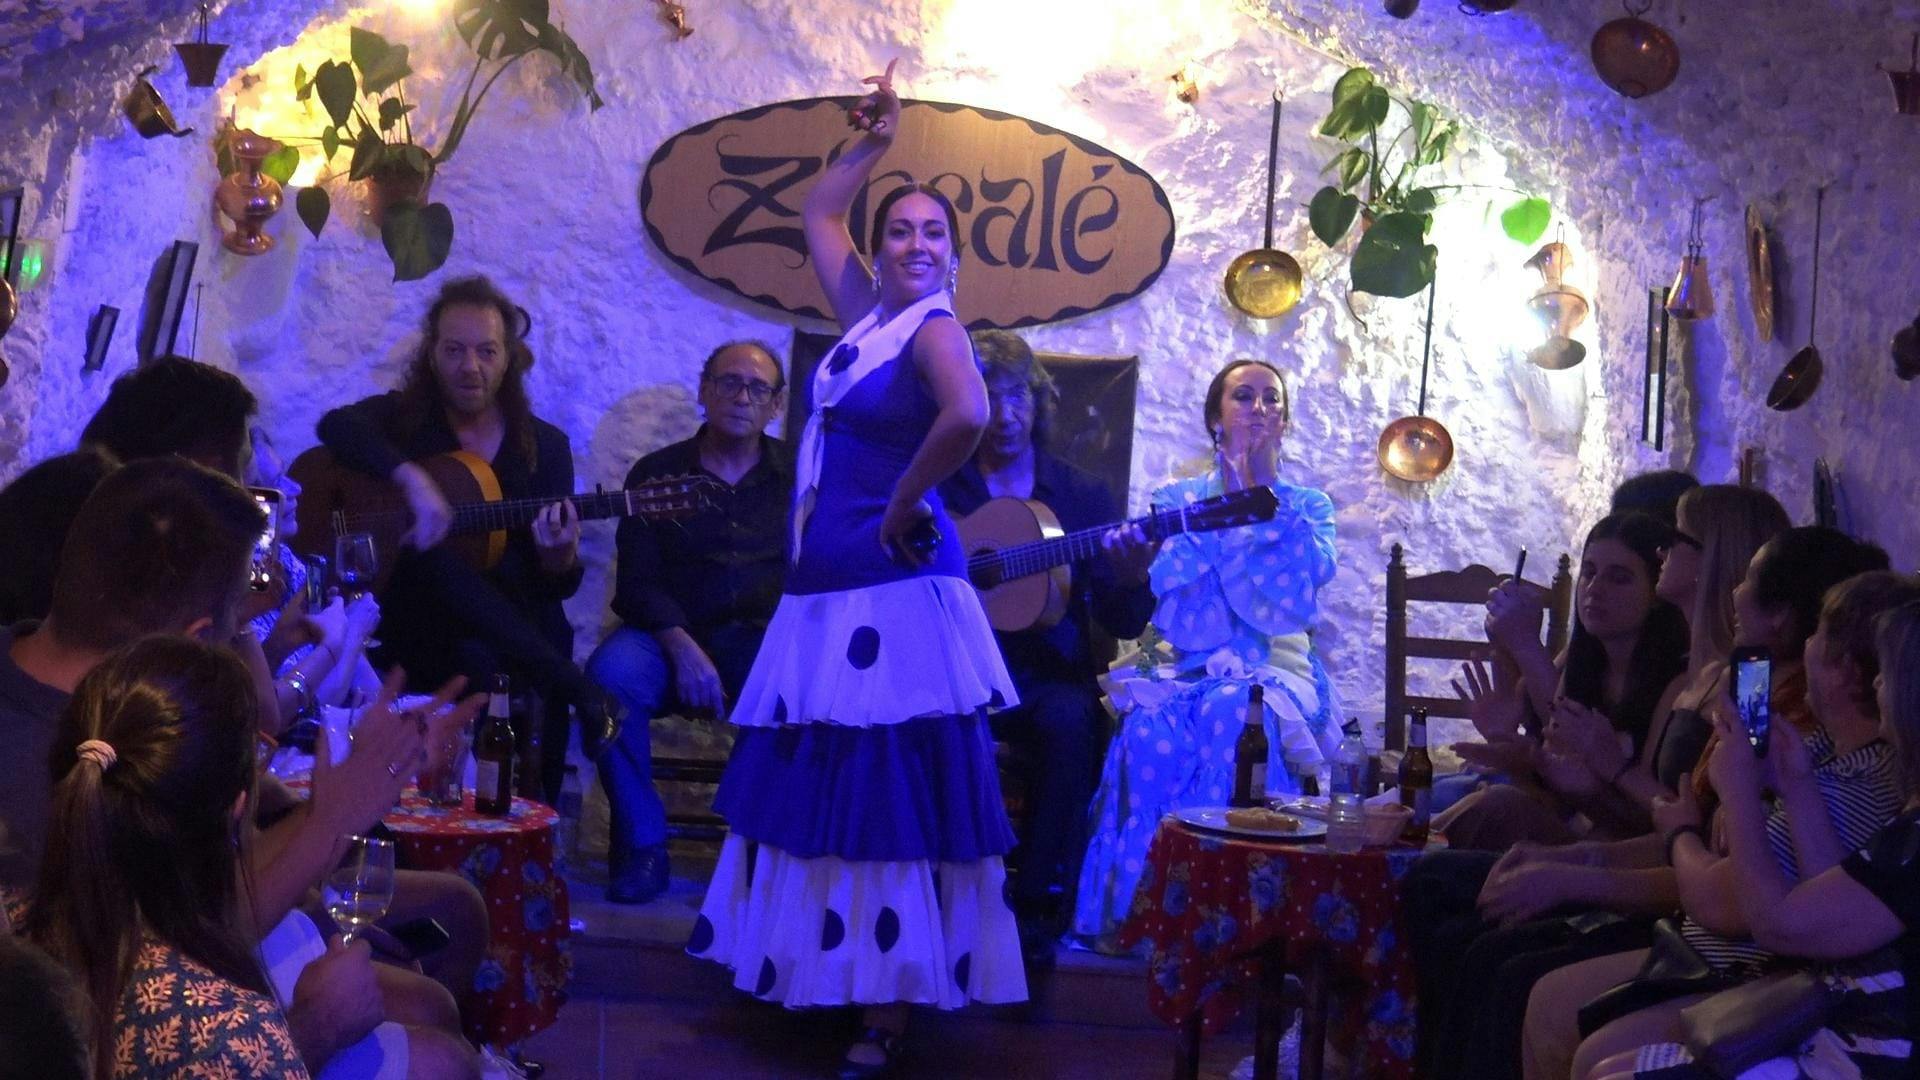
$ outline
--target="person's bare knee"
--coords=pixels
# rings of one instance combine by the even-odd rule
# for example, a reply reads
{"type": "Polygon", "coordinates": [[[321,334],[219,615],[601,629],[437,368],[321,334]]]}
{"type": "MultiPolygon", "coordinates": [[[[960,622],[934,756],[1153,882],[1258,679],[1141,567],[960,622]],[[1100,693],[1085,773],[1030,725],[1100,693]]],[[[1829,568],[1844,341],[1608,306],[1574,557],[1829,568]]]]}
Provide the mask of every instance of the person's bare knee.
{"type": "Polygon", "coordinates": [[[375,967],[386,1018],[411,1027],[430,1027],[457,1034],[461,1031],[461,1020],[457,1004],[449,990],[437,981],[407,969],[379,963],[375,967]]]}
{"type": "Polygon", "coordinates": [[[463,1038],[438,1029],[409,1027],[407,1031],[409,1053],[408,1080],[479,1080],[479,1056],[463,1038]]]}
{"type": "Polygon", "coordinates": [[[489,925],[485,901],[477,889],[463,877],[452,872],[401,871],[396,874],[396,893],[388,922],[399,923],[423,917],[434,918],[449,934],[448,944],[433,954],[419,959],[424,972],[457,994],[471,988],[472,978],[485,954],[488,941],[489,925]]]}

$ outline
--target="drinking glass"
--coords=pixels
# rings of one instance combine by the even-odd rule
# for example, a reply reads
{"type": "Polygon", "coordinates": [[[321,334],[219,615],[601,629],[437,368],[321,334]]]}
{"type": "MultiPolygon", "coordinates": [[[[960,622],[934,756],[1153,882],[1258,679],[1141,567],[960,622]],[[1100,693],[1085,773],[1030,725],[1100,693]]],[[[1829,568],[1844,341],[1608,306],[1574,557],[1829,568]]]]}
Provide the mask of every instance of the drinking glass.
{"type": "Polygon", "coordinates": [[[425,797],[436,805],[458,808],[463,805],[465,793],[464,776],[466,759],[471,747],[472,728],[470,724],[461,726],[450,732],[439,770],[422,775],[420,786],[425,797]]]}
{"type": "Polygon", "coordinates": [[[323,897],[328,912],[344,930],[343,943],[350,943],[358,933],[385,915],[393,899],[395,883],[395,849],[391,841],[376,838],[356,836],[351,838],[345,859],[327,875],[323,888],[323,897]]]}
{"type": "Polygon", "coordinates": [[[334,572],[337,581],[343,593],[349,600],[356,599],[371,587],[380,567],[373,534],[362,532],[340,534],[336,541],[334,572]]]}

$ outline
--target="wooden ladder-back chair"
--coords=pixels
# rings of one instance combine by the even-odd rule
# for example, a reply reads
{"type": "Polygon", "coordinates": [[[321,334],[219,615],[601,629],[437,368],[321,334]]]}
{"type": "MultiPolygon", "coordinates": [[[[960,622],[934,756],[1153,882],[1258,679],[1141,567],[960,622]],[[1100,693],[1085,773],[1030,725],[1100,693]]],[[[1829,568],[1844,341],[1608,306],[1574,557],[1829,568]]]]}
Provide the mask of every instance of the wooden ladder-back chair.
{"type": "MultiPolygon", "coordinates": [[[[1489,648],[1486,641],[1408,636],[1407,607],[1411,602],[1483,607],[1491,590],[1510,578],[1478,563],[1456,571],[1440,571],[1409,578],[1400,543],[1393,544],[1387,576],[1385,662],[1385,749],[1403,750],[1407,715],[1413,707],[1425,707],[1431,716],[1469,718],[1470,705],[1456,696],[1432,697],[1407,694],[1407,661],[1414,658],[1462,662],[1489,648]]],[[[1551,584],[1547,610],[1547,649],[1556,657],[1565,645],[1569,629],[1572,583],[1569,556],[1561,555],[1551,584]]]]}

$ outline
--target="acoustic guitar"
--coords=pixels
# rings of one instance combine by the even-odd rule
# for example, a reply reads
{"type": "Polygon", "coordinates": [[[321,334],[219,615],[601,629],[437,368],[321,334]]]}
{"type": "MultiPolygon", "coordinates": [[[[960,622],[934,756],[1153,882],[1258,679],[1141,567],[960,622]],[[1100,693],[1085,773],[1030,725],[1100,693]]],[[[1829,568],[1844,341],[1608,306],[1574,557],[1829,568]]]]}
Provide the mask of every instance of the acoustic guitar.
{"type": "Polygon", "coordinates": [[[1064,617],[1072,586],[1070,563],[1102,553],[1101,537],[1117,525],[1138,526],[1151,542],[1183,533],[1212,531],[1270,521],[1279,505],[1271,488],[1257,486],[1125,521],[1067,533],[1049,508],[1036,500],[1007,497],[994,498],[955,524],[968,559],[968,573],[995,631],[1008,632],[1050,628],[1064,617]]]}
{"type": "MultiPolygon", "coordinates": [[[[301,453],[286,471],[303,488],[297,511],[298,533],[288,544],[299,554],[333,558],[336,538],[344,533],[367,533],[373,536],[379,565],[373,588],[384,588],[399,552],[400,542],[411,523],[411,512],[402,492],[392,482],[345,467],[322,445],[301,453]]],[[[459,450],[418,460],[452,506],[452,519],[444,545],[478,569],[492,569],[505,553],[508,530],[529,526],[543,508],[561,500],[557,497],[506,499],[491,465],[476,455],[459,450]]],[[[583,520],[636,516],[654,519],[685,517],[709,505],[708,492],[717,482],[708,476],[683,475],[662,478],[627,489],[576,494],[569,497],[583,520]]]]}

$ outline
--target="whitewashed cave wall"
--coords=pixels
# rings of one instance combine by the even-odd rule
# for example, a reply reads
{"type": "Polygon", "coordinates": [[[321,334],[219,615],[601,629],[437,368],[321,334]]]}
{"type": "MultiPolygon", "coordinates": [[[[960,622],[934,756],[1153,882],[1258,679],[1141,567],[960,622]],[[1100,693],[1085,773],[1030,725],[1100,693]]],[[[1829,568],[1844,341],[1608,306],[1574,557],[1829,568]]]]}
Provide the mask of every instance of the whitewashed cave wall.
{"type": "MultiPolygon", "coordinates": [[[[1598,84],[1585,57],[1587,35],[1618,6],[1575,0],[1474,20],[1435,0],[1408,24],[1388,20],[1371,1],[1281,0],[1271,6],[1208,2],[789,2],[690,6],[696,34],[676,44],[648,6],[567,0],[570,27],[592,57],[608,107],[590,117],[571,91],[526,65],[494,93],[434,190],[459,222],[448,274],[490,272],[535,313],[535,401],[573,437],[582,483],[616,483],[634,456],[693,429],[692,371],[712,342],[745,335],[784,341],[793,326],[667,266],[638,227],[637,188],[643,162],[664,138],[694,123],[766,101],[839,92],[899,54],[908,94],[1009,110],[1093,139],[1148,168],[1172,196],[1179,236],[1171,267],[1151,291],[1121,307],[1028,334],[1047,350],[1141,356],[1134,497],[1202,447],[1198,399],[1218,363],[1236,354],[1271,357],[1294,377],[1297,421],[1285,455],[1289,477],[1325,487],[1341,508],[1342,572],[1326,595],[1325,649],[1354,712],[1378,714],[1381,583],[1390,543],[1407,541],[1415,568],[1481,560],[1500,566],[1525,544],[1540,574],[1595,516],[1619,475],[1672,462],[1724,480],[1740,445],[1766,448],[1765,481],[1804,519],[1811,457],[1822,453],[1841,470],[1860,526],[1912,566],[1910,400],[1885,359],[1887,338],[1920,307],[1920,123],[1893,116],[1872,60],[1897,56],[1896,27],[1920,22],[1911,0],[1689,0],[1677,33],[1688,56],[1680,83],[1660,97],[1628,103],[1598,84]],[[1345,259],[1311,240],[1303,207],[1332,148],[1309,136],[1346,58],[1373,63],[1396,89],[1439,102],[1481,132],[1461,157],[1460,179],[1528,186],[1568,212],[1569,239],[1592,253],[1584,282],[1597,296],[1585,366],[1546,377],[1507,351],[1503,323],[1526,289],[1521,250],[1481,221],[1481,203],[1461,199],[1443,218],[1440,316],[1430,410],[1449,424],[1461,449],[1452,472],[1424,489],[1385,480],[1373,460],[1379,428],[1412,409],[1418,374],[1420,301],[1361,301],[1364,328],[1343,307],[1345,259]],[[1672,275],[1691,194],[1712,194],[1708,236],[1722,313],[1690,336],[1693,387],[1677,399],[1669,454],[1637,446],[1644,288],[1672,275]],[[1290,318],[1262,326],[1235,315],[1219,292],[1224,263],[1258,240],[1269,91],[1287,90],[1277,241],[1306,264],[1309,298],[1290,318]],[[1814,183],[1831,180],[1822,324],[1829,383],[1801,413],[1778,417],[1758,404],[1767,382],[1804,333],[1805,245],[1814,183]],[[1778,217],[1787,262],[1783,343],[1755,347],[1743,303],[1739,213],[1750,198],[1778,217]],[[1196,108],[1174,102],[1166,75],[1190,62],[1203,90],[1196,108]],[[1738,15],[1752,33],[1719,32],[1738,15]]],[[[394,285],[376,236],[354,226],[352,198],[317,242],[286,211],[273,223],[284,247],[251,262],[220,252],[207,201],[217,180],[205,141],[139,140],[112,107],[113,93],[141,61],[167,64],[157,83],[185,122],[208,132],[229,108],[283,130],[292,73],[359,22],[412,44],[424,117],[448,112],[435,85],[463,56],[457,38],[397,9],[305,0],[237,0],[216,15],[216,36],[235,42],[220,90],[185,89],[163,43],[183,36],[187,21],[170,12],[156,36],[90,31],[21,77],[28,106],[0,125],[0,183],[29,183],[27,236],[55,236],[54,265],[4,345],[14,380],[0,392],[0,477],[69,444],[115,374],[131,366],[141,288],[154,258],[177,237],[201,242],[199,355],[248,378],[283,449],[303,446],[324,408],[393,381],[435,281],[394,285]],[[86,319],[103,302],[125,312],[105,373],[80,372],[86,319]]],[[[589,528],[593,573],[571,609],[586,649],[603,627],[611,528],[589,528]]],[[[106,12],[169,6],[102,0],[106,12]]]]}

